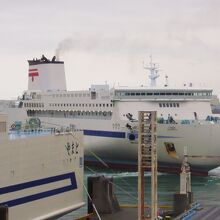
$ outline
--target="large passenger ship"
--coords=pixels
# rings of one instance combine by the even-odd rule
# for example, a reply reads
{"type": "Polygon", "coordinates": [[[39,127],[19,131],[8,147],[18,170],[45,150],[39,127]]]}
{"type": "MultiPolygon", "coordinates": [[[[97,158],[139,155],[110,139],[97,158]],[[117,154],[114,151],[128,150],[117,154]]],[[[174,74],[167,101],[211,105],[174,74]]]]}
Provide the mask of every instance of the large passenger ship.
{"type": "Polygon", "coordinates": [[[56,61],[55,56],[51,61],[42,55],[42,59],[37,59],[29,60],[28,88],[18,100],[12,104],[9,110],[9,114],[13,116],[11,122],[25,120],[30,117],[35,117],[40,119],[46,125],[68,126],[70,128],[82,129],[85,137],[85,162],[92,165],[100,165],[100,159],[111,167],[124,168],[128,170],[137,167],[137,121],[138,111],[145,110],[152,110],[157,111],[158,119],[158,152],[159,170],[169,172],[178,172],[183,158],[184,147],[188,147],[189,161],[193,173],[201,175],[206,175],[208,171],[220,165],[220,129],[219,118],[212,116],[210,101],[212,97],[212,89],[196,88],[191,84],[185,85],[181,88],[170,87],[167,82],[161,87],[156,87],[156,79],[159,75],[157,65],[151,62],[147,68],[150,72],[151,86],[129,87],[118,87],[110,88],[108,84],[100,85],[92,85],[88,90],[78,91],[67,91],[64,67],[64,62],[60,61],[56,61]]]}

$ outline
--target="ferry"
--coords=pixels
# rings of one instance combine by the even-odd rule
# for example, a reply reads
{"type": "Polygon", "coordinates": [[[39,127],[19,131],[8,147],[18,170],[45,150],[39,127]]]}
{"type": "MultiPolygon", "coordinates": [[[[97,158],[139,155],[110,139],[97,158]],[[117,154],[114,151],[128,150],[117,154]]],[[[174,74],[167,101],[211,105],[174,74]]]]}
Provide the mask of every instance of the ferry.
{"type": "Polygon", "coordinates": [[[184,146],[188,148],[189,161],[193,173],[199,175],[207,175],[208,171],[220,165],[220,128],[219,117],[212,114],[211,104],[212,94],[213,90],[208,88],[196,88],[191,84],[180,87],[171,87],[166,79],[165,86],[159,87],[156,84],[156,80],[159,76],[159,66],[151,61],[149,66],[144,67],[150,71],[149,77],[151,82],[149,86],[125,87],[119,87],[110,88],[108,84],[98,85],[92,85],[88,90],[74,91],[67,91],[65,74],[63,61],[57,61],[55,56],[50,60],[43,56],[39,59],[29,60],[28,81],[28,88],[16,102],[12,102],[8,110],[11,120],[11,125],[13,125],[13,121],[23,121],[31,117],[39,118],[44,123],[48,125],[63,126],[83,130],[85,145],[85,160],[86,164],[98,166],[108,165],[108,167],[124,169],[128,170],[137,169],[137,123],[138,111],[157,111],[158,123],[158,169],[162,172],[179,172],[183,158],[184,152],[184,146]]]}
{"type": "Polygon", "coordinates": [[[0,220],[36,220],[53,219],[66,214],[81,207],[85,204],[83,196],[83,171],[83,134],[79,131],[72,131],[68,129],[57,129],[41,126],[40,121],[36,119],[31,118],[24,123],[19,122],[15,122],[12,127],[8,129],[8,116],[5,114],[0,114],[0,173],[1,177],[0,182],[0,220]]]}

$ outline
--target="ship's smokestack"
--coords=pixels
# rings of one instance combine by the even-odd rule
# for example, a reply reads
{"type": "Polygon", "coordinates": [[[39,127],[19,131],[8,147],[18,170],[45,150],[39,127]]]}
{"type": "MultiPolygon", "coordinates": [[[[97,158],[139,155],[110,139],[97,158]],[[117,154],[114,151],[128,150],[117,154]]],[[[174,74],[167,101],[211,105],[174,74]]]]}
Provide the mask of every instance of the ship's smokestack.
{"type": "Polygon", "coordinates": [[[54,56],[51,61],[43,55],[42,55],[41,59],[38,59],[28,60],[29,65],[28,80],[28,90],[36,90],[47,91],[66,90],[66,82],[64,66],[64,62],[62,61],[56,61],[56,57],[54,56]]]}

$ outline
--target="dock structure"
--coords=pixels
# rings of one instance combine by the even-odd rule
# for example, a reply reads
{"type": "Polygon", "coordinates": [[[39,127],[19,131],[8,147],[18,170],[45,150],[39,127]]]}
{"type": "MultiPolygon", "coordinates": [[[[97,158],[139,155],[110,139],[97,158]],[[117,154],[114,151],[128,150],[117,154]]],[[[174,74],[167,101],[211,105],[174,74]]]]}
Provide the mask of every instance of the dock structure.
{"type": "Polygon", "coordinates": [[[138,220],[142,220],[146,219],[144,210],[145,202],[145,198],[144,193],[145,189],[144,184],[144,174],[147,170],[151,169],[151,211],[150,216],[151,214],[151,220],[157,220],[157,202],[158,204],[157,197],[157,137],[156,122],[157,116],[156,111],[140,111],[138,117],[139,126],[138,135],[138,220]]]}

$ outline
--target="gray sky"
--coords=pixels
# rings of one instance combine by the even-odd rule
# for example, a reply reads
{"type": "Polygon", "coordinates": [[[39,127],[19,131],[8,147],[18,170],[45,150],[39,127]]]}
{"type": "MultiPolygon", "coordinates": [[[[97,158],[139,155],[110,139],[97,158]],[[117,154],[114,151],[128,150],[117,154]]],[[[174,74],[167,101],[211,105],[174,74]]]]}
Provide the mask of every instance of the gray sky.
{"type": "Polygon", "coordinates": [[[85,89],[92,84],[105,83],[106,80],[110,85],[135,85],[148,84],[148,76],[142,66],[143,59],[149,62],[149,54],[153,55],[154,60],[160,64],[162,70],[158,85],[163,84],[165,74],[169,75],[169,84],[174,85],[181,85],[192,82],[194,85],[214,88],[215,93],[220,94],[220,0],[184,0],[180,1],[174,0],[104,0],[68,0],[8,1],[0,0],[0,58],[1,62],[0,99],[16,97],[22,93],[27,87],[28,70],[27,59],[44,55],[50,58],[55,54],[56,50],[60,48],[60,58],[65,61],[66,74],[68,90],[85,89]]]}

